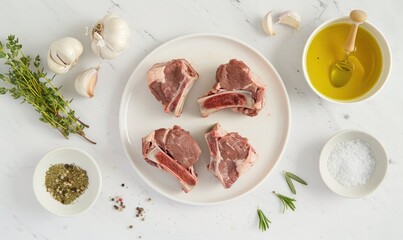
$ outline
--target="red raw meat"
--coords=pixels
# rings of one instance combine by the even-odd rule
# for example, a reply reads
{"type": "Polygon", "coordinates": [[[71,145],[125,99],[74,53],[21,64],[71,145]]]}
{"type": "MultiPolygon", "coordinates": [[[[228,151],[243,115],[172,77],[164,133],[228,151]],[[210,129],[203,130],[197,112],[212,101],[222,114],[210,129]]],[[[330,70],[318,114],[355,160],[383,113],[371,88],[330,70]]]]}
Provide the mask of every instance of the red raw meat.
{"type": "Polygon", "coordinates": [[[249,116],[256,116],[263,107],[265,100],[265,86],[261,84],[258,76],[253,73],[250,69],[243,61],[233,59],[229,61],[229,63],[220,65],[216,73],[216,82],[213,87],[205,96],[201,97],[197,100],[203,117],[207,117],[212,113],[222,109],[229,108],[235,111],[237,111],[249,116]]]}
{"type": "Polygon", "coordinates": [[[150,90],[157,100],[163,104],[165,112],[173,113],[177,118],[181,115],[184,104],[188,94],[198,76],[198,74],[186,59],[175,59],[170,61],[161,63],[154,64],[147,73],[147,83],[150,90]]]}
{"type": "Polygon", "coordinates": [[[189,192],[198,181],[197,176],[194,171],[193,165],[198,161],[201,154],[201,150],[197,142],[191,137],[189,133],[180,127],[175,125],[172,129],[161,128],[154,131],[142,139],[142,151],[144,159],[150,164],[168,172],[177,178],[182,185],[182,189],[186,192],[189,192]]]}
{"type": "Polygon", "coordinates": [[[208,170],[214,174],[221,182],[224,188],[230,188],[244,172],[250,169],[259,157],[253,147],[249,144],[247,139],[234,132],[228,133],[221,128],[220,124],[217,123],[204,135],[210,152],[210,162],[208,165],[208,170]]]}

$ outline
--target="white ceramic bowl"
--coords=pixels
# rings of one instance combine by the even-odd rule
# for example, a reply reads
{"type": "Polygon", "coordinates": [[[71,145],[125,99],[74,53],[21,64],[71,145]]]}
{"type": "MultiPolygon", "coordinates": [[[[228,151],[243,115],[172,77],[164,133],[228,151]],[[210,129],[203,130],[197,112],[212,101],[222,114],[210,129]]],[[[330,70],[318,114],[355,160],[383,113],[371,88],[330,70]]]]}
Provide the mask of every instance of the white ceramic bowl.
{"type": "Polygon", "coordinates": [[[53,150],[45,155],[36,166],[33,178],[33,186],[35,195],[41,205],[50,212],[59,216],[75,216],[88,210],[95,202],[101,191],[102,181],[101,172],[96,162],[88,153],[76,148],[65,147],[53,150]],[[86,171],[89,179],[89,185],[85,192],[74,202],[68,205],[64,205],[54,199],[46,189],[45,184],[45,175],[50,166],[57,163],[75,164],[86,171]]]}
{"type": "Polygon", "coordinates": [[[386,39],[382,33],[375,26],[368,22],[364,22],[364,23],[360,25],[362,27],[370,33],[371,33],[378,43],[382,53],[383,66],[379,78],[375,84],[370,91],[363,95],[354,99],[348,100],[339,100],[331,98],[325,95],[320,92],[312,85],[311,80],[308,73],[307,64],[307,58],[308,50],[313,40],[320,31],[329,26],[338,23],[351,23],[350,19],[346,17],[342,17],[325,22],[316,28],[310,36],[307,41],[304,48],[302,59],[303,70],[305,78],[308,84],[313,91],[322,98],[327,100],[331,102],[344,104],[361,102],[370,98],[380,91],[385,84],[389,76],[392,63],[391,62],[391,53],[389,45],[386,39]]]}
{"type": "Polygon", "coordinates": [[[324,146],[320,154],[319,167],[320,173],[323,180],[330,190],[341,196],[349,198],[358,198],[366,196],[373,192],[382,182],[386,174],[388,166],[388,157],[381,143],[377,139],[365,132],[354,130],[344,130],[332,136],[324,146]],[[330,174],[327,165],[329,156],[333,149],[341,142],[348,140],[352,140],[355,139],[359,139],[369,144],[370,150],[374,155],[376,162],[374,171],[372,175],[364,185],[349,187],[343,186],[334,179],[330,174]]]}

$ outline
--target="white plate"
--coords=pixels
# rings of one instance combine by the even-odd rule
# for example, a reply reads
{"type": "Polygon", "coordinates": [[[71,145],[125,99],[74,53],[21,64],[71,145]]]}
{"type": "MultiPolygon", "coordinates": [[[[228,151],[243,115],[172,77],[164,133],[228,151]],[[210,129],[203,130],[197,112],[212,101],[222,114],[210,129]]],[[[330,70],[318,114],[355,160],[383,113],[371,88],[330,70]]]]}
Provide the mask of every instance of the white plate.
{"type": "Polygon", "coordinates": [[[35,169],[33,179],[33,185],[35,196],[43,207],[54,214],[61,216],[68,217],[77,215],[86,211],[92,207],[100,193],[102,185],[102,179],[100,170],[96,162],[88,153],[76,148],[67,147],[63,147],[51,151],[48,153],[40,160],[35,169]],[[47,171],[51,165],[60,163],[71,164],[75,164],[86,171],[89,179],[89,183],[88,187],[82,195],[74,202],[72,204],[64,205],[53,198],[46,189],[45,184],[45,176],[47,171]]]}
{"type": "Polygon", "coordinates": [[[122,97],[120,109],[120,132],[124,149],[137,172],[153,189],[171,199],[188,204],[205,205],[220,203],[240,197],[254,188],[265,179],[274,168],[281,157],[289,135],[290,123],[290,107],[287,93],[280,76],[268,60],[261,54],[249,46],[235,39],[219,35],[205,34],[197,34],[180,37],[169,41],[157,48],[144,58],[136,68],[127,83],[122,97]],[[215,82],[215,71],[220,64],[226,63],[233,58],[243,60],[263,81],[268,86],[266,94],[266,105],[257,117],[249,117],[227,109],[213,114],[206,118],[202,118],[197,104],[196,99],[209,91],[215,82]],[[184,193],[176,179],[169,174],[145,162],[142,157],[141,138],[157,128],[169,128],[176,124],[189,131],[199,144],[202,150],[201,158],[194,166],[199,179],[198,185],[189,193],[184,193]],[[204,138],[204,132],[218,121],[227,132],[235,131],[247,138],[259,155],[259,159],[252,168],[238,179],[231,189],[224,189],[216,178],[208,171],[206,167],[210,157],[204,138]],[[146,82],[146,72],[154,63],[167,61],[176,58],[186,58],[200,75],[189,94],[180,118],[176,118],[172,115],[163,112],[162,106],[151,93],[146,82]]]}

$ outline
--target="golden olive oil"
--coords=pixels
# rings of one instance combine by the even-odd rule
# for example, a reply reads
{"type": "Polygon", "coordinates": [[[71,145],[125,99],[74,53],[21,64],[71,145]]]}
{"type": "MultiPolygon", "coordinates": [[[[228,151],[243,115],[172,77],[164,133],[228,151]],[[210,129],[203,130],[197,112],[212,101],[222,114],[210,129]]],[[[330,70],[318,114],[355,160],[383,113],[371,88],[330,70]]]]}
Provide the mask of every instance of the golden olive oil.
{"type": "Polygon", "coordinates": [[[356,51],[349,56],[349,62],[354,63],[354,71],[348,83],[342,87],[337,88],[332,85],[330,81],[330,75],[333,65],[337,62],[344,59],[345,53],[344,46],[351,24],[345,23],[337,23],[329,26],[320,31],[313,39],[308,49],[307,58],[307,70],[312,84],[317,91],[328,97],[336,100],[347,101],[357,98],[367,93],[374,86],[380,75],[382,68],[382,53],[379,45],[374,37],[368,31],[361,27],[359,27],[356,39],[356,51]]]}

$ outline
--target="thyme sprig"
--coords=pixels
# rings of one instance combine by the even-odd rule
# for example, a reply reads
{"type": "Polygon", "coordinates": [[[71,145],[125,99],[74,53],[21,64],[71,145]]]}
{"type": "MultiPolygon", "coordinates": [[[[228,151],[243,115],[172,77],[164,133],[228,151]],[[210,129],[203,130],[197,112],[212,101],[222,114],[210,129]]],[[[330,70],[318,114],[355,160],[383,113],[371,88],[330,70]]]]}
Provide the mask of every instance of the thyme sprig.
{"type": "Polygon", "coordinates": [[[265,231],[269,228],[269,224],[271,223],[269,219],[268,219],[260,208],[257,209],[257,213],[259,220],[259,228],[261,231],[265,231]]]}
{"type": "Polygon", "coordinates": [[[296,194],[295,186],[294,185],[292,181],[293,180],[294,180],[304,185],[307,185],[307,183],[302,179],[294,174],[290,172],[285,172],[285,178],[288,185],[292,193],[296,194]]]}
{"type": "Polygon", "coordinates": [[[286,209],[292,209],[290,210],[295,211],[296,207],[294,203],[296,200],[291,198],[275,192],[274,190],[273,192],[280,200],[283,205],[283,213],[284,213],[286,209]]]}
{"type": "Polygon", "coordinates": [[[72,101],[65,100],[59,92],[61,87],[55,87],[52,83],[53,78],[48,78],[46,73],[41,65],[41,61],[39,55],[32,59],[29,55],[25,55],[22,51],[22,45],[14,35],[10,35],[5,45],[0,41],[0,59],[4,60],[4,64],[9,67],[8,73],[0,73],[0,79],[6,83],[7,87],[0,85],[0,94],[6,94],[7,92],[15,99],[23,98],[22,103],[26,102],[33,106],[41,116],[39,120],[47,124],[56,129],[66,138],[72,133],[79,135],[91,143],[96,143],[85,136],[84,129],[90,127],[75,117],[75,111],[71,109],[69,105],[72,101]]]}

